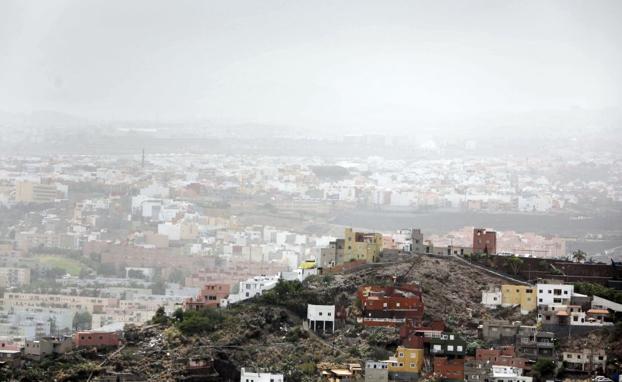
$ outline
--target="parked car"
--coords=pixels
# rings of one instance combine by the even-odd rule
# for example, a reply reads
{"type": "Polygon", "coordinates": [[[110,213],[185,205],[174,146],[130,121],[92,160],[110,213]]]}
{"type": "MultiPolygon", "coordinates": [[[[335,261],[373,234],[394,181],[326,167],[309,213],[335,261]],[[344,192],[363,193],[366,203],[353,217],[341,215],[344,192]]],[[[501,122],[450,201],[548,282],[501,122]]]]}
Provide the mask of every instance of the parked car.
{"type": "Polygon", "coordinates": [[[610,378],[603,376],[597,376],[592,379],[592,382],[613,382],[610,378]]]}

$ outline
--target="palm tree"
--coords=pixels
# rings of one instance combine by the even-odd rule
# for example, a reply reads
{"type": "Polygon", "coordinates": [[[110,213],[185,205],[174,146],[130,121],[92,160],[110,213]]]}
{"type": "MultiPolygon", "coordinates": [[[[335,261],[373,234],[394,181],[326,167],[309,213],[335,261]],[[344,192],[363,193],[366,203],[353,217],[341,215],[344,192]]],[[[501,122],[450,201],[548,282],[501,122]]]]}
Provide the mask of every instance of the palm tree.
{"type": "Polygon", "coordinates": [[[578,263],[583,261],[585,260],[587,256],[586,252],[583,251],[579,249],[572,253],[572,257],[574,261],[578,263]]]}
{"type": "Polygon", "coordinates": [[[517,275],[521,265],[523,264],[523,260],[520,258],[516,256],[512,256],[507,258],[506,259],[506,264],[511,268],[514,275],[517,275]]]}

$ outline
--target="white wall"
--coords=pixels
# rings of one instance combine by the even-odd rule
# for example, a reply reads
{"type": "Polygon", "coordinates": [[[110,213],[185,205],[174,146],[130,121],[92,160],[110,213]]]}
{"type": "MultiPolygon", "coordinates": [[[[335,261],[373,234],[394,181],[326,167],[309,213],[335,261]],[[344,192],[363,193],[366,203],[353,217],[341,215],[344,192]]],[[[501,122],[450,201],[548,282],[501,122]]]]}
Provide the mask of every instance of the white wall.
{"type": "Polygon", "coordinates": [[[308,304],[307,315],[307,319],[311,321],[329,321],[334,322],[335,314],[335,305],[316,305],[308,304]]]}
{"type": "Polygon", "coordinates": [[[241,376],[240,381],[243,382],[284,382],[283,374],[259,373],[255,373],[247,371],[243,367],[241,370],[241,376]]]}
{"type": "Polygon", "coordinates": [[[482,291],[482,304],[488,307],[493,307],[498,306],[501,304],[502,300],[502,294],[500,290],[495,290],[497,291],[482,291]]]}
{"type": "Polygon", "coordinates": [[[537,284],[538,305],[566,305],[570,304],[570,300],[574,292],[574,285],[554,284],[537,284]],[[559,294],[555,294],[557,290],[559,294]]]}

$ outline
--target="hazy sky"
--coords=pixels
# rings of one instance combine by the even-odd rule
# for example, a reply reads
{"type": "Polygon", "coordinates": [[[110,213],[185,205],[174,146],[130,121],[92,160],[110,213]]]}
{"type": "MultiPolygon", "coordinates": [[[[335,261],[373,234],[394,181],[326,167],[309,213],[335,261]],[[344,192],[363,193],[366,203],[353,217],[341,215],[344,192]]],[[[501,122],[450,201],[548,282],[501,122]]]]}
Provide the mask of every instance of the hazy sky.
{"type": "Polygon", "coordinates": [[[10,111],[55,110],[96,118],[165,119],[209,118],[214,120],[309,125],[408,123],[423,114],[548,109],[622,107],[622,0],[551,1],[277,1],[158,1],[152,0],[54,1],[4,0],[0,2],[0,110],[10,111]]]}

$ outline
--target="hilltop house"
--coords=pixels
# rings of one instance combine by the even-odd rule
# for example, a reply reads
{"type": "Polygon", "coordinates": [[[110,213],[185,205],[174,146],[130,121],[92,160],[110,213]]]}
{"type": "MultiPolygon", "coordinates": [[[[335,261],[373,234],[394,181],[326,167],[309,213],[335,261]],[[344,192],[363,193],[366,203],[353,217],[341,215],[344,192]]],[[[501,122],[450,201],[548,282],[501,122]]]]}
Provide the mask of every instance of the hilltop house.
{"type": "Polygon", "coordinates": [[[357,292],[357,296],[361,303],[363,314],[361,318],[363,325],[368,326],[379,326],[396,327],[408,321],[420,322],[423,318],[424,308],[422,293],[420,287],[416,285],[384,286],[368,286],[361,286],[357,292]]]}

